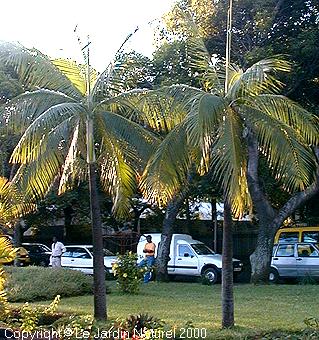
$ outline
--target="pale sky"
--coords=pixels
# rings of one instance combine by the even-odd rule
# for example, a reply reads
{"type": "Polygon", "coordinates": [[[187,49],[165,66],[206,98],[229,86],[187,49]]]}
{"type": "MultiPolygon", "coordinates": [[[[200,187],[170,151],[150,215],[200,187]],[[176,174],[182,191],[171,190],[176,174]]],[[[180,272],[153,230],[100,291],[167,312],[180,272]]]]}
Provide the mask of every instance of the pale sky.
{"type": "Polygon", "coordinates": [[[153,50],[153,34],[148,22],[152,21],[168,11],[173,4],[174,0],[79,0],[10,0],[1,2],[0,40],[19,42],[27,47],[35,47],[44,53],[54,57],[68,57],[81,61],[81,52],[73,29],[78,25],[78,33],[83,41],[87,40],[87,35],[90,35],[91,45],[91,64],[100,71],[105,68],[127,35],[132,32],[139,26],[139,30],[126,46],[126,49],[134,49],[150,57],[153,50]]]}

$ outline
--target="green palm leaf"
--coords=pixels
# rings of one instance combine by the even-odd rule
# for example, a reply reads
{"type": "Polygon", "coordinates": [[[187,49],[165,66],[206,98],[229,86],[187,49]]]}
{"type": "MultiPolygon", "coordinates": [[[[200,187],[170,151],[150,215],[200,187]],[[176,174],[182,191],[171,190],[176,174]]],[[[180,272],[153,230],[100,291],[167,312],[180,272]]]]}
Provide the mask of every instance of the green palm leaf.
{"type": "Polygon", "coordinates": [[[24,132],[27,127],[37,118],[43,113],[51,107],[60,104],[67,102],[71,103],[76,101],[72,98],[64,94],[54,91],[42,89],[30,92],[26,92],[16,97],[9,102],[4,108],[4,112],[3,114],[8,122],[9,127],[16,132],[24,132]]]}
{"type": "Polygon", "coordinates": [[[62,148],[61,142],[67,139],[69,129],[75,118],[82,113],[85,109],[81,104],[73,103],[64,103],[52,106],[39,116],[34,121],[26,130],[12,154],[11,161],[17,163],[25,163],[36,160],[40,155],[46,151],[48,146],[51,148],[62,148]]]}
{"type": "Polygon", "coordinates": [[[14,68],[19,77],[19,81],[28,89],[42,88],[64,93],[73,98],[80,100],[82,96],[80,92],[73,85],[70,80],[55,67],[48,58],[37,50],[33,49],[34,50],[27,49],[23,46],[10,43],[0,43],[0,60],[4,61],[7,64],[14,68]]]}
{"type": "Polygon", "coordinates": [[[277,120],[290,126],[297,133],[304,138],[305,142],[314,145],[319,144],[319,118],[310,113],[297,104],[286,97],[279,95],[263,94],[247,100],[247,105],[261,111],[277,120]]]}
{"type": "Polygon", "coordinates": [[[140,161],[141,164],[142,160],[148,159],[155,149],[159,141],[154,134],[148,131],[138,124],[126,118],[115,113],[109,112],[100,112],[97,116],[97,127],[102,137],[107,136],[111,136],[112,140],[121,141],[121,143],[125,143],[127,151],[133,152],[140,161]]]}
{"type": "Polygon", "coordinates": [[[98,161],[101,169],[100,179],[103,189],[110,194],[113,200],[113,212],[120,217],[125,217],[128,213],[131,206],[129,198],[133,195],[137,187],[137,174],[124,156],[122,147],[114,139],[104,138],[102,142],[102,151],[98,161]]]}
{"type": "Polygon", "coordinates": [[[312,149],[308,145],[304,143],[298,132],[288,125],[269,115],[266,115],[262,112],[255,109],[246,108],[245,114],[258,138],[261,150],[266,157],[275,178],[282,182],[288,191],[303,190],[315,179],[315,170],[317,165],[315,159],[312,149]]]}
{"type": "Polygon", "coordinates": [[[225,118],[223,119],[220,132],[217,140],[212,149],[212,157],[211,170],[214,177],[217,181],[224,189],[227,194],[226,196],[232,200],[232,208],[235,215],[240,216],[247,208],[251,206],[250,197],[248,192],[248,188],[246,174],[247,168],[245,146],[242,136],[242,123],[240,118],[230,107],[226,112],[225,118]]]}
{"type": "Polygon", "coordinates": [[[283,88],[283,84],[273,76],[278,72],[288,72],[291,67],[290,63],[284,60],[273,58],[271,59],[265,59],[258,62],[251,66],[244,72],[239,69],[231,74],[229,84],[229,88],[226,97],[232,100],[238,100],[238,98],[244,98],[248,96],[254,96],[265,92],[270,93],[277,93],[283,88]]]}
{"type": "Polygon", "coordinates": [[[198,152],[188,146],[187,135],[185,128],[182,124],[178,125],[171,131],[168,134],[159,146],[153,156],[151,157],[145,170],[141,184],[141,188],[146,198],[152,201],[156,201],[160,204],[166,204],[171,197],[186,183],[188,176],[193,164],[198,160],[198,152]]]}
{"type": "Polygon", "coordinates": [[[35,210],[36,206],[32,203],[26,200],[24,196],[17,186],[13,182],[9,182],[6,178],[0,177],[0,224],[4,225],[8,223],[12,223],[16,219],[34,210],[35,210]]]}

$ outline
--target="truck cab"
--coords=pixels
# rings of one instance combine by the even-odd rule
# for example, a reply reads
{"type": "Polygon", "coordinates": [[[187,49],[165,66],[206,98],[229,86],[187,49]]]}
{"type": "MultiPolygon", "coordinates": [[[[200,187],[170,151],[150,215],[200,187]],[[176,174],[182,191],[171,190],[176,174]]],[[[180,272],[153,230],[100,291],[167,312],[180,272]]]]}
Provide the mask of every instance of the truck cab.
{"type": "MultiPolygon", "coordinates": [[[[209,283],[214,284],[220,279],[222,266],[222,256],[213,251],[203,243],[193,239],[190,235],[184,234],[173,234],[170,249],[170,260],[168,263],[168,275],[179,275],[200,277],[201,276],[206,279],[209,283]]],[[[144,257],[143,251],[146,240],[146,236],[141,236],[137,247],[138,261],[141,261],[144,257]]],[[[144,234],[152,236],[152,240],[156,245],[155,257],[156,256],[161,237],[160,233],[152,234],[144,234]]],[[[233,259],[234,273],[240,273],[242,270],[242,264],[239,260],[233,259]]]]}

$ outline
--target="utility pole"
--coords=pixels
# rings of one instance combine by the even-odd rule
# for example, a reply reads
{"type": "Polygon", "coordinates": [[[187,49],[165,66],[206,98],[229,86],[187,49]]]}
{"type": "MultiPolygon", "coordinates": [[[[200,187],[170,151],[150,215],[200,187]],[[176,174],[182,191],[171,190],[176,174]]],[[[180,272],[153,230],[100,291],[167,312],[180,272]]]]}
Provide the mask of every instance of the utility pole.
{"type": "MultiPolygon", "coordinates": [[[[232,260],[233,256],[233,246],[232,241],[233,237],[232,228],[232,220],[231,201],[226,190],[224,190],[224,210],[223,233],[222,260],[222,328],[230,328],[234,326],[234,307],[233,284],[233,264],[232,260]]],[[[232,0],[229,0],[229,4],[227,16],[227,27],[226,50],[226,71],[224,96],[226,97],[229,89],[230,75],[231,44],[232,26],[232,10],[233,4],[232,0]]]]}

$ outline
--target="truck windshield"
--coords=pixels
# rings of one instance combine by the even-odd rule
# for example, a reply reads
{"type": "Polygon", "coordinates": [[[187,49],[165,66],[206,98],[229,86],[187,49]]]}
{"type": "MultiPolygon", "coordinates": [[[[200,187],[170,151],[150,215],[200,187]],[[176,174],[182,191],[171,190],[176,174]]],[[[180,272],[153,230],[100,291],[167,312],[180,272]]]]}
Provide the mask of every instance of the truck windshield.
{"type": "Polygon", "coordinates": [[[205,255],[216,254],[213,251],[204,244],[191,244],[192,247],[198,255],[205,255]]]}

